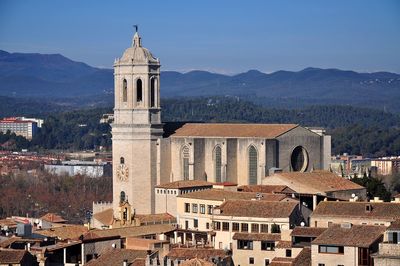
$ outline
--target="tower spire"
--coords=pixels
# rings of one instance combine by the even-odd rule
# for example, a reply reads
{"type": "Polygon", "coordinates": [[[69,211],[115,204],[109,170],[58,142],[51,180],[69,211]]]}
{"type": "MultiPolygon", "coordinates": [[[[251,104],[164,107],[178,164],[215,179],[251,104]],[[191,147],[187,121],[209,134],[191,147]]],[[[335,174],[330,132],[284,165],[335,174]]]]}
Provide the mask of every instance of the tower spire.
{"type": "Polygon", "coordinates": [[[140,26],[136,24],[134,25],[133,26],[135,30],[135,33],[133,38],[132,45],[134,47],[141,47],[141,38],[138,33],[138,26],[140,26]]]}

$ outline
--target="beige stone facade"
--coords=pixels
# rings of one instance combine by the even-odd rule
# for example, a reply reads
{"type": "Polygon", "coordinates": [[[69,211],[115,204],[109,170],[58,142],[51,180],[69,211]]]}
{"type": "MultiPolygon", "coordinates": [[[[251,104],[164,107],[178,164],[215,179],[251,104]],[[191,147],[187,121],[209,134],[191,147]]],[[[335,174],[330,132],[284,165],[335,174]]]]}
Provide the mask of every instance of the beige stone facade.
{"type": "MultiPolygon", "coordinates": [[[[160,62],[142,44],[140,36],[136,32],[131,46],[114,63],[115,102],[114,113],[114,121],[112,125],[113,155],[113,202],[114,216],[118,218],[118,206],[121,201],[129,201],[132,207],[132,213],[143,214],[154,213],[164,210],[173,212],[176,207],[168,208],[160,198],[159,203],[163,206],[156,206],[157,193],[156,186],[165,183],[183,180],[202,180],[212,182],[223,182],[227,181],[241,185],[257,184],[274,169],[279,168],[283,171],[310,171],[314,169],[324,169],[329,165],[330,137],[294,124],[218,124],[162,123],[160,101],[160,62]]],[[[172,204],[173,198],[167,196],[168,204],[172,204]]]]}

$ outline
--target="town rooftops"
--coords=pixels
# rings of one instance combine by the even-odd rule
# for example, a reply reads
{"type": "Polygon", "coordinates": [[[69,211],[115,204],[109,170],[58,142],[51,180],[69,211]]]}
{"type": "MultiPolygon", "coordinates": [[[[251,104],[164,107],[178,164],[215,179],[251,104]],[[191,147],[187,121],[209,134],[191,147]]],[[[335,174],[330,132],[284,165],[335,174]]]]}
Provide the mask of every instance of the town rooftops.
{"type": "Polygon", "coordinates": [[[176,218],[172,215],[168,213],[158,213],[160,214],[155,214],[139,215],[135,215],[135,219],[136,218],[140,221],[141,225],[155,224],[166,223],[174,223],[176,222],[176,218]]]}
{"type": "Polygon", "coordinates": [[[298,172],[276,173],[273,175],[265,178],[264,181],[268,183],[271,179],[275,183],[281,183],[281,185],[286,185],[298,193],[307,194],[314,194],[332,192],[336,191],[351,190],[356,190],[365,189],[364,187],[344,178],[340,177],[335,174],[328,171],[314,171],[312,172],[298,172]]]}
{"type": "Polygon", "coordinates": [[[279,193],[288,192],[290,193],[295,192],[285,185],[244,185],[238,187],[238,191],[247,192],[251,192],[270,193],[279,193]]]}
{"type": "MultiPolygon", "coordinates": [[[[242,192],[232,191],[220,189],[207,189],[205,190],[197,191],[185,194],[178,195],[178,198],[198,199],[219,201],[239,199],[248,200],[257,198],[257,193],[253,192],[242,192]]],[[[283,194],[271,194],[259,193],[262,200],[273,201],[281,201],[288,197],[283,194]]]]}
{"type": "MultiPolygon", "coordinates": [[[[143,250],[118,249],[112,249],[107,252],[102,253],[98,258],[89,261],[86,265],[89,266],[102,266],[119,265],[123,265],[123,262],[126,261],[128,266],[129,265],[131,266],[135,265],[136,260],[141,259],[145,259],[147,255],[147,251],[143,250]]],[[[142,265],[140,264],[136,264],[137,265],[142,265]]]]}
{"type": "Polygon", "coordinates": [[[21,250],[7,249],[1,249],[0,252],[0,264],[2,265],[6,265],[13,264],[18,265],[22,262],[23,258],[29,254],[30,253],[25,250],[21,250]]]}
{"type": "Polygon", "coordinates": [[[198,180],[182,180],[180,181],[176,181],[163,184],[155,186],[157,187],[155,188],[172,189],[180,189],[196,187],[210,187],[210,189],[213,185],[214,184],[206,181],[198,180]]]}
{"type": "Polygon", "coordinates": [[[235,233],[233,236],[233,240],[244,240],[263,241],[280,241],[281,239],[281,234],[277,233],[235,233]]]}
{"type": "Polygon", "coordinates": [[[35,231],[35,233],[41,235],[50,237],[54,237],[62,240],[73,239],[77,239],[88,231],[87,227],[86,227],[82,225],[64,225],[66,226],[59,227],[55,227],[48,229],[40,229],[35,231]]]}
{"type": "Polygon", "coordinates": [[[292,213],[298,204],[297,202],[277,202],[262,200],[227,200],[222,205],[214,210],[220,210],[220,214],[215,213],[215,215],[225,216],[248,217],[278,218],[288,218],[292,213]]]}
{"type": "Polygon", "coordinates": [[[170,224],[154,224],[156,225],[134,226],[128,227],[124,227],[109,229],[95,229],[90,232],[94,233],[99,237],[117,236],[118,235],[122,237],[122,238],[138,236],[144,236],[149,235],[160,234],[170,232],[175,230],[176,228],[174,225],[170,224]]]}
{"type": "Polygon", "coordinates": [[[108,226],[113,224],[114,219],[113,214],[113,210],[111,207],[100,212],[94,214],[93,217],[95,219],[104,225],[108,225],[108,226]]]}
{"type": "Polygon", "coordinates": [[[187,260],[195,258],[203,259],[208,261],[209,260],[216,257],[224,258],[226,255],[225,251],[221,249],[207,248],[174,248],[168,253],[167,257],[173,260],[177,259],[180,260],[187,260]]]}
{"type": "Polygon", "coordinates": [[[205,137],[228,138],[253,138],[274,139],[287,132],[297,127],[297,124],[245,124],[223,123],[187,123],[177,130],[171,137],[205,137]]]}
{"type": "Polygon", "coordinates": [[[380,203],[366,202],[350,202],[328,201],[323,201],[318,204],[317,207],[311,215],[313,218],[326,216],[331,217],[354,217],[361,218],[388,219],[393,220],[400,219],[400,204],[398,203],[378,202],[380,203]]]}
{"type": "Polygon", "coordinates": [[[60,216],[54,213],[48,213],[46,214],[40,218],[40,219],[53,223],[64,223],[68,221],[64,219],[60,216]]]}
{"type": "Polygon", "coordinates": [[[212,266],[216,265],[214,263],[201,259],[195,258],[193,259],[187,260],[182,262],[180,265],[181,266],[212,266]]]}
{"type": "Polygon", "coordinates": [[[400,220],[395,220],[397,221],[392,222],[390,226],[386,229],[389,231],[399,231],[400,229],[400,220]]]}
{"type": "Polygon", "coordinates": [[[291,236],[304,237],[316,237],[318,236],[326,230],[326,228],[310,227],[305,227],[297,226],[292,230],[291,235],[291,236]]]}
{"type": "Polygon", "coordinates": [[[335,225],[330,227],[313,241],[312,244],[323,245],[349,246],[368,248],[375,242],[381,238],[386,228],[387,227],[382,226],[366,225],[352,225],[348,228],[343,226],[335,225]]]}

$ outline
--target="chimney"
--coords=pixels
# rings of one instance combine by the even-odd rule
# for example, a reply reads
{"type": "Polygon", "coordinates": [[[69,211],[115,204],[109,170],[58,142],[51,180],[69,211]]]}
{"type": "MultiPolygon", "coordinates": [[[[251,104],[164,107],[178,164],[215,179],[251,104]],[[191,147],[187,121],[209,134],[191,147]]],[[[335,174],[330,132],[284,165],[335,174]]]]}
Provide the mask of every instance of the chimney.
{"type": "Polygon", "coordinates": [[[124,259],[123,262],[123,266],[127,266],[128,265],[127,261],[128,263],[127,259],[124,259]]]}

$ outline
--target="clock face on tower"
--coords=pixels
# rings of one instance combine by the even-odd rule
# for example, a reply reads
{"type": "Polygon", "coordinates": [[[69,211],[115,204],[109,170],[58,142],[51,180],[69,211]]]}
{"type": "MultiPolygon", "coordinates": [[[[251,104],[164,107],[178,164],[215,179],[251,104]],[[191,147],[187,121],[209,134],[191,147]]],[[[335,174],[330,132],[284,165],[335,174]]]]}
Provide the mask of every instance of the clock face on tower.
{"type": "Polygon", "coordinates": [[[127,181],[128,179],[129,174],[128,167],[124,164],[120,164],[117,169],[117,176],[120,181],[127,181]]]}

